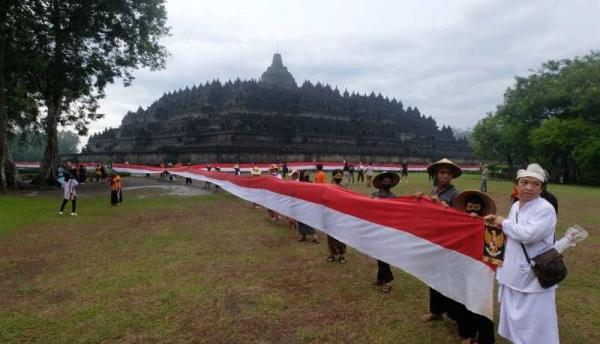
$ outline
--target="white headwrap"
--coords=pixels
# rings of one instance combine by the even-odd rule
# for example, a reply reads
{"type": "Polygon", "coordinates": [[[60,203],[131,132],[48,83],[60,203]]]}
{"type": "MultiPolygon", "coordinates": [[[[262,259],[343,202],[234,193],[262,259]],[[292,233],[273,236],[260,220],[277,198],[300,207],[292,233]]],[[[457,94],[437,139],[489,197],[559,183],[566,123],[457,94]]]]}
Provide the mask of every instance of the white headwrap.
{"type": "Polygon", "coordinates": [[[531,177],[536,179],[543,183],[547,182],[546,181],[546,175],[545,171],[540,165],[536,163],[533,163],[528,165],[526,169],[521,169],[517,171],[517,173],[516,180],[517,180],[524,177],[531,177]]]}

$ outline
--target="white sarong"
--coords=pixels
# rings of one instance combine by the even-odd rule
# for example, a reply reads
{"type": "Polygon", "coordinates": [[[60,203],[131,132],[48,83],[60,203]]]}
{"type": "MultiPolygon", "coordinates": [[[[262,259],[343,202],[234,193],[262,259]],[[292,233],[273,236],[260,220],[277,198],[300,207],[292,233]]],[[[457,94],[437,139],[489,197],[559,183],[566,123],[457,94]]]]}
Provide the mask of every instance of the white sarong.
{"type": "Polygon", "coordinates": [[[499,335],[507,339],[516,344],[559,344],[559,338],[555,300],[555,287],[545,292],[525,293],[514,290],[504,285],[500,285],[498,296],[500,304],[500,311],[498,331],[499,335]]]}

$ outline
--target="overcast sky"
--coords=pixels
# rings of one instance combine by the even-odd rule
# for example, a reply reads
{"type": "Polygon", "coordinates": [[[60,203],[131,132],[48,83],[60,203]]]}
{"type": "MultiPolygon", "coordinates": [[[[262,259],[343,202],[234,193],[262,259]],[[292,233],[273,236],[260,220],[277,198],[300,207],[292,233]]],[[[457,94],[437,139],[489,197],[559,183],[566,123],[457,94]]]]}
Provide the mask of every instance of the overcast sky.
{"type": "Polygon", "coordinates": [[[402,101],[405,106],[417,106],[423,114],[430,115],[441,125],[469,128],[501,102],[504,90],[512,84],[516,75],[525,75],[549,59],[571,58],[600,48],[600,0],[541,1],[504,0],[354,1],[283,1],[207,1],[167,0],[168,20],[173,35],[163,41],[171,55],[165,70],[155,72],[138,69],[132,86],[124,88],[120,82],[107,88],[107,96],[101,103],[101,111],[107,116],[91,125],[91,132],[101,131],[106,127],[118,127],[126,111],[147,107],[163,93],[212,80],[243,79],[258,78],[270,63],[274,52],[281,51],[284,63],[300,85],[305,80],[318,81],[361,93],[376,92],[402,101]]]}

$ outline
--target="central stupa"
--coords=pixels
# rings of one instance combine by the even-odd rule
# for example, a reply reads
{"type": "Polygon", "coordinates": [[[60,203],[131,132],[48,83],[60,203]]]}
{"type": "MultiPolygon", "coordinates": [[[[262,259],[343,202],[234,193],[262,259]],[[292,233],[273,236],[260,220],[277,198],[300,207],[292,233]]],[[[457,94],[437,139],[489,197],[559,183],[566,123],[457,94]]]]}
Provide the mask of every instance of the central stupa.
{"type": "Polygon", "coordinates": [[[262,75],[260,80],[262,83],[282,88],[291,89],[297,88],[297,85],[293,76],[292,75],[283,64],[281,54],[275,53],[273,56],[272,63],[262,75]]]}

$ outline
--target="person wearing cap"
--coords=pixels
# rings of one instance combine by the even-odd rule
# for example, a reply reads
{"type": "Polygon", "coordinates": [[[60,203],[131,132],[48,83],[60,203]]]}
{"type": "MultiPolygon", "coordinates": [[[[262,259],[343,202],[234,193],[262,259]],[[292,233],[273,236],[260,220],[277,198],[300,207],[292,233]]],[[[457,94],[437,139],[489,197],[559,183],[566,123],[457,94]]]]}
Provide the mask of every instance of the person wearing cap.
{"type": "MultiPolygon", "coordinates": [[[[459,335],[463,340],[463,344],[470,344],[474,343],[481,344],[491,344],[495,343],[494,326],[493,321],[479,314],[474,313],[470,311],[462,304],[456,302],[456,308],[451,312],[456,322],[459,335]]],[[[472,190],[474,191],[465,191],[459,194],[454,202],[455,209],[469,213],[472,217],[482,217],[496,213],[496,205],[492,198],[485,193],[472,190]]]]}
{"type": "MultiPolygon", "coordinates": [[[[453,207],[454,201],[460,192],[452,184],[452,180],[461,176],[462,172],[461,168],[448,159],[445,158],[429,165],[427,169],[428,175],[433,176],[436,182],[434,187],[430,194],[431,199],[447,207],[453,207]]],[[[434,289],[429,287],[430,300],[429,301],[429,312],[421,316],[422,321],[441,320],[444,314],[452,310],[457,305],[455,301],[443,295],[434,289]]],[[[423,197],[423,192],[416,193],[417,198],[423,197]]]]}
{"type": "MultiPolygon", "coordinates": [[[[372,194],[372,198],[385,199],[396,198],[395,194],[391,192],[391,189],[399,183],[400,178],[396,173],[384,172],[375,177],[373,180],[373,186],[379,190],[372,194]]],[[[391,283],[394,279],[394,278],[389,264],[380,260],[377,260],[378,268],[377,279],[371,284],[377,286],[382,286],[381,292],[388,293],[392,290],[391,283]]]]}
{"type": "Polygon", "coordinates": [[[498,295],[500,307],[498,334],[514,343],[537,343],[552,344],[559,343],[558,323],[555,300],[556,285],[546,289],[541,286],[533,271],[530,263],[526,257],[525,252],[532,258],[553,247],[557,220],[555,210],[549,202],[540,197],[546,180],[545,172],[541,166],[534,163],[518,171],[515,179],[519,200],[512,205],[507,218],[501,216],[489,215],[485,217],[487,222],[501,228],[507,239],[503,264],[497,269],[496,278],[499,284],[498,295]]]}
{"type": "MultiPolygon", "coordinates": [[[[339,263],[345,263],[346,261],[344,256],[346,251],[346,245],[338,240],[328,235],[327,239],[330,255],[327,259],[328,262],[336,262],[336,258],[339,263]]],[[[332,182],[341,187],[345,187],[341,185],[344,175],[342,170],[337,169],[332,172],[332,182]]]]}

